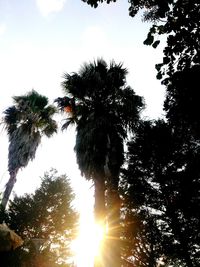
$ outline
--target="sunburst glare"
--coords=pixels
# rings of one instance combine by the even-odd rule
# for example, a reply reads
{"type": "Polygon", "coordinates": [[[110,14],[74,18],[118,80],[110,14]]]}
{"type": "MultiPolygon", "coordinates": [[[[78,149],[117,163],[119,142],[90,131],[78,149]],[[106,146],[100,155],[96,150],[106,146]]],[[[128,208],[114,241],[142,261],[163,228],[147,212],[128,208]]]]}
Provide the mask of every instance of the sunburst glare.
{"type": "Polygon", "coordinates": [[[99,224],[95,224],[94,222],[84,222],[86,223],[80,225],[79,234],[76,240],[73,241],[72,248],[75,258],[74,262],[76,267],[93,267],[94,263],[94,259],[97,258],[100,260],[100,253],[104,238],[105,238],[105,231],[103,226],[99,224]]]}

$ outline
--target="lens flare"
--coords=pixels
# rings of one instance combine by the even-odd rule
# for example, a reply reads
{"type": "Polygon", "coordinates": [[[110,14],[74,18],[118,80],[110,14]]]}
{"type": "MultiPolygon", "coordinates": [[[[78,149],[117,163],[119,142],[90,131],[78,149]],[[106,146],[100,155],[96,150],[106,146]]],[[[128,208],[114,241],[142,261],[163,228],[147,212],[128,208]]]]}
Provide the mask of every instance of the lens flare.
{"type": "Polygon", "coordinates": [[[74,240],[72,246],[72,250],[74,251],[75,259],[75,263],[77,267],[85,267],[85,266],[89,267],[93,267],[94,261],[95,258],[99,258],[101,254],[101,249],[105,235],[105,231],[103,226],[98,224],[93,223],[87,224],[85,222],[85,224],[81,226],[79,230],[79,234],[76,240],[74,240]]]}

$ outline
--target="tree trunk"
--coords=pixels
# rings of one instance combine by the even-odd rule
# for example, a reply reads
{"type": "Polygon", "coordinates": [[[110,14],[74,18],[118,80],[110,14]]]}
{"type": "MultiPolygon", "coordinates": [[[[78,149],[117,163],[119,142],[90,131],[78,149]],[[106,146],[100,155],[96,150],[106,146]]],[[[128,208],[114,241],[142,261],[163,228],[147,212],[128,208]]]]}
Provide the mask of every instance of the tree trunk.
{"type": "Polygon", "coordinates": [[[104,177],[96,177],[94,183],[95,190],[94,195],[95,200],[94,209],[95,219],[96,223],[105,224],[105,184],[104,177]]]}
{"type": "Polygon", "coordinates": [[[18,170],[17,170],[10,172],[10,177],[8,182],[7,182],[5,190],[3,196],[1,203],[2,208],[5,210],[9,199],[11,193],[14,186],[16,182],[16,178],[18,170]]]}
{"type": "MultiPolygon", "coordinates": [[[[104,175],[96,175],[94,181],[94,190],[95,188],[94,196],[95,200],[94,209],[95,219],[95,223],[102,226],[105,230],[106,215],[105,208],[105,182],[104,175]]],[[[104,247],[101,247],[101,251],[99,251],[99,256],[95,258],[94,267],[104,267],[104,247]]]]}
{"type": "Polygon", "coordinates": [[[118,178],[116,177],[109,177],[107,184],[107,197],[108,211],[107,209],[108,215],[107,213],[108,219],[108,231],[107,250],[106,248],[107,254],[107,263],[106,267],[121,267],[121,254],[120,227],[120,198],[118,190],[118,178]]]}

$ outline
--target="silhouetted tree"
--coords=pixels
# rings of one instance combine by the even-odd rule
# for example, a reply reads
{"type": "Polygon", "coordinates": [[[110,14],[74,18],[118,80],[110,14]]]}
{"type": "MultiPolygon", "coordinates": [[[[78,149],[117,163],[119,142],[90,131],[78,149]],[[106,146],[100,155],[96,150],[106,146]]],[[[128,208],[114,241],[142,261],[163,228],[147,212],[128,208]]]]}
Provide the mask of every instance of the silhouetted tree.
{"type": "Polygon", "coordinates": [[[75,150],[79,167],[83,175],[88,179],[93,179],[95,190],[95,214],[97,222],[105,224],[105,188],[106,190],[106,201],[108,213],[107,216],[109,228],[109,235],[113,240],[109,241],[106,253],[109,257],[110,262],[107,266],[120,266],[119,223],[120,202],[118,188],[119,176],[119,172],[124,160],[124,154],[123,142],[127,135],[127,130],[133,130],[138,120],[140,111],[143,106],[142,98],[136,95],[132,89],[126,85],[126,78],[127,70],[123,68],[121,64],[117,64],[112,61],[109,67],[104,60],[100,59],[95,62],[83,65],[78,73],[69,74],[65,74],[63,86],[66,97],[57,99],[59,106],[71,114],[62,128],[66,128],[71,122],[75,122],[77,132],[75,150]]]}
{"type": "Polygon", "coordinates": [[[6,185],[1,204],[3,207],[5,209],[11,193],[15,183],[17,174],[20,168],[26,167],[29,161],[34,159],[37,148],[41,141],[41,137],[44,135],[48,137],[52,136],[56,132],[57,128],[56,122],[52,118],[56,111],[55,107],[48,105],[48,101],[47,97],[41,95],[33,90],[25,95],[21,96],[17,96],[13,97],[14,105],[6,109],[4,113],[4,123],[8,134],[9,140],[8,168],[10,176],[9,180],[6,185]]]}
{"type": "Polygon", "coordinates": [[[167,118],[171,126],[172,127],[186,138],[195,141],[199,140],[200,136],[199,112],[198,108],[199,104],[198,89],[199,78],[200,72],[200,65],[195,65],[195,66],[187,68],[181,71],[178,71],[173,74],[169,80],[164,108],[165,109],[167,118]]]}
{"type": "Polygon", "coordinates": [[[5,221],[9,226],[12,229],[21,236],[24,241],[24,245],[21,247],[5,255],[5,265],[3,266],[2,260],[0,265],[4,267],[31,266],[35,267],[42,266],[63,266],[67,267],[72,265],[66,263],[66,260],[71,261],[70,258],[72,255],[70,251],[70,244],[76,233],[77,214],[72,206],[74,195],[66,175],[58,175],[54,169],[49,172],[45,173],[40,187],[32,194],[26,194],[20,197],[15,196],[14,200],[10,204],[8,209],[6,212],[6,217],[5,221]]]}
{"type": "MultiPolygon", "coordinates": [[[[163,62],[156,65],[158,71],[157,78],[162,79],[164,84],[168,84],[168,80],[175,71],[190,67],[196,64],[200,64],[200,59],[199,44],[200,40],[199,30],[200,4],[198,0],[189,1],[187,0],[132,0],[128,1],[130,5],[129,10],[129,15],[133,17],[140,11],[143,11],[142,15],[142,19],[153,24],[150,29],[147,38],[143,43],[147,45],[151,45],[155,48],[160,44],[159,35],[167,35],[167,41],[166,46],[163,52],[164,53],[163,62]]],[[[115,0],[82,0],[94,7],[97,7],[99,3],[107,2],[108,4],[112,2],[118,2],[115,0]]]]}
{"type": "MultiPolygon", "coordinates": [[[[156,19],[165,17],[166,13],[170,10],[170,6],[172,5],[174,1],[172,0],[129,0],[128,3],[130,4],[129,11],[129,15],[131,16],[135,16],[138,12],[140,9],[145,10],[144,15],[146,16],[155,17],[156,19]]],[[[81,1],[85,2],[93,7],[98,7],[98,4],[101,3],[105,2],[108,4],[112,2],[117,2],[117,0],[83,0],[81,1]]]]}
{"type": "Polygon", "coordinates": [[[171,128],[169,124],[159,121],[152,123],[147,121],[142,123],[133,139],[129,144],[128,149],[128,166],[124,173],[122,181],[123,187],[125,191],[125,205],[124,209],[125,213],[125,225],[128,225],[126,235],[129,239],[125,239],[127,245],[131,249],[124,251],[130,256],[135,257],[135,261],[140,266],[156,266],[158,260],[162,258],[165,263],[176,264],[176,266],[199,266],[199,241],[198,226],[200,221],[200,217],[197,211],[199,207],[200,171],[198,166],[199,158],[199,148],[181,138],[171,128]]]}
{"type": "MultiPolygon", "coordinates": [[[[198,230],[199,216],[196,212],[199,208],[198,199],[199,191],[199,169],[198,165],[199,159],[199,140],[198,97],[197,89],[200,59],[199,46],[200,41],[199,28],[200,5],[199,1],[175,0],[154,0],[150,1],[146,0],[130,0],[129,16],[135,16],[139,10],[143,11],[142,19],[153,23],[143,44],[152,45],[155,49],[159,44],[161,35],[166,35],[167,39],[162,63],[156,65],[157,76],[167,88],[166,98],[164,106],[168,122],[164,127],[168,136],[168,140],[174,145],[163,147],[162,143],[168,144],[162,131],[159,135],[155,134],[159,127],[157,123],[156,127],[146,125],[140,135],[146,141],[139,143],[139,134],[130,146],[137,147],[132,153],[136,158],[133,168],[129,172],[129,166],[126,174],[132,181],[126,186],[129,193],[134,189],[131,195],[134,201],[127,201],[126,205],[133,204],[129,211],[138,224],[134,241],[137,246],[135,257],[139,259],[148,257],[152,249],[146,254],[146,247],[141,249],[141,240],[137,235],[145,231],[143,238],[151,249],[148,237],[147,231],[155,231],[158,222],[163,221],[161,235],[158,235],[159,243],[158,256],[164,248],[165,262],[169,259],[172,264],[179,266],[199,266],[199,239],[198,230]],[[157,220],[152,212],[140,210],[146,205],[152,205],[162,216],[157,220]],[[138,199],[143,198],[142,202],[137,206],[138,199]],[[159,211],[160,207],[164,207],[164,211],[159,211]],[[152,226],[147,226],[150,221],[152,226]],[[166,161],[160,162],[161,158],[166,161]],[[156,199],[152,198],[155,193],[156,199]],[[156,183],[154,187],[152,181],[156,183]],[[169,158],[165,159],[168,154],[169,158]]],[[[111,0],[82,0],[94,7],[103,2],[116,2],[111,0]]]]}
{"type": "Polygon", "coordinates": [[[166,22],[162,25],[154,25],[151,29],[147,39],[148,44],[152,44],[154,40],[154,35],[167,34],[167,43],[165,48],[163,52],[164,54],[163,61],[161,64],[157,64],[156,67],[158,71],[157,78],[163,78],[163,83],[167,85],[171,76],[172,76],[174,72],[179,71],[190,68],[195,64],[200,64],[200,58],[199,47],[200,37],[198,29],[199,27],[200,5],[199,1],[196,0],[192,1],[178,1],[174,1],[172,8],[167,14],[166,18],[166,22]]]}

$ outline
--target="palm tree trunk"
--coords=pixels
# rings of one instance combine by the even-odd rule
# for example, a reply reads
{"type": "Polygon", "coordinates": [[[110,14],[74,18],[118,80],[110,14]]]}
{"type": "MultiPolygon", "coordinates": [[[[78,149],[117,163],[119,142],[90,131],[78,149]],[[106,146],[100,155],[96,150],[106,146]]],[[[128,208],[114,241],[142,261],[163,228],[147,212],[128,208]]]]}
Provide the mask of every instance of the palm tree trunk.
{"type": "MultiPolygon", "coordinates": [[[[94,187],[95,191],[94,196],[95,200],[94,209],[95,219],[95,223],[99,225],[104,228],[105,228],[106,215],[105,208],[105,182],[104,175],[96,175],[94,181],[94,187]]],[[[104,265],[104,247],[101,247],[101,251],[99,251],[99,255],[97,259],[96,257],[94,264],[94,267],[103,267],[104,265]]]]}
{"type": "Polygon", "coordinates": [[[107,185],[107,193],[108,215],[108,231],[107,252],[107,259],[108,265],[107,263],[106,267],[121,267],[121,252],[120,231],[120,198],[118,190],[118,178],[114,177],[109,177],[107,185]]]}
{"type": "Polygon", "coordinates": [[[15,183],[16,183],[16,178],[18,170],[18,169],[10,172],[10,177],[8,182],[7,182],[5,190],[3,196],[1,203],[2,208],[5,210],[9,199],[11,193],[15,183]]]}
{"type": "Polygon", "coordinates": [[[94,196],[95,200],[94,208],[95,218],[96,223],[99,223],[104,225],[105,221],[105,184],[104,177],[97,177],[99,178],[95,178],[94,184],[95,190],[94,196]]]}

